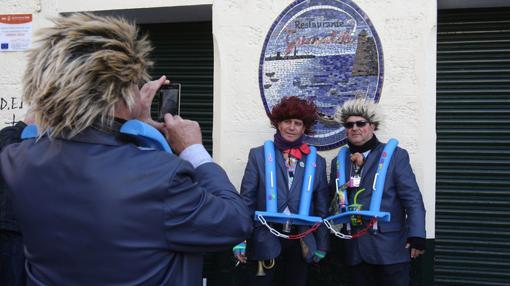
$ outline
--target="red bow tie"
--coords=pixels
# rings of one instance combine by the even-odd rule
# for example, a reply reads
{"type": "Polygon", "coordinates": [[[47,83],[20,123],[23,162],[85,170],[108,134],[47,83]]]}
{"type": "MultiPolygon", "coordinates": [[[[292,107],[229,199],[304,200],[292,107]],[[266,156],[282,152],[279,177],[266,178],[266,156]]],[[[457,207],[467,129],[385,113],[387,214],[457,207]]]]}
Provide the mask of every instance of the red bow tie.
{"type": "Polygon", "coordinates": [[[283,151],[283,154],[287,154],[299,160],[302,158],[302,154],[309,154],[310,152],[309,146],[305,143],[304,142],[301,146],[294,148],[290,148],[283,151]]]}

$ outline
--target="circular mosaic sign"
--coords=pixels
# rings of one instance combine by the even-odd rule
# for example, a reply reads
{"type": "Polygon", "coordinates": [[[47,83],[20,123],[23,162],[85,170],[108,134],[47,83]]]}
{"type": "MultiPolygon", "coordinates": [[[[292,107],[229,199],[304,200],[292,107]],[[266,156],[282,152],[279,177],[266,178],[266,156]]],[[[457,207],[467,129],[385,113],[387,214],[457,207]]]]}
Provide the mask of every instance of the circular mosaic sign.
{"type": "Polygon", "coordinates": [[[266,111],[269,115],[271,109],[281,98],[292,95],[314,101],[318,108],[319,121],[315,126],[312,135],[306,137],[305,141],[321,150],[333,149],[346,143],[345,129],[333,119],[336,109],[349,99],[360,98],[379,100],[383,79],[383,61],[381,45],[375,30],[368,18],[360,8],[350,1],[346,0],[299,0],[294,2],[283,11],[272,25],[266,37],[260,59],[259,76],[259,86],[266,111]]]}

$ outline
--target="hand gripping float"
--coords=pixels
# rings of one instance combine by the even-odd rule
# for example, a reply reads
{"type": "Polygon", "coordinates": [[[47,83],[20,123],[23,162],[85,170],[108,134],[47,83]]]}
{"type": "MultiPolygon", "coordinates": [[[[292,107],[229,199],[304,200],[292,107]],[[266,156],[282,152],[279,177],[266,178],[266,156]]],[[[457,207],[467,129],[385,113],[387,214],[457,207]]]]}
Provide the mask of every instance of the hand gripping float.
{"type": "MultiPolygon", "coordinates": [[[[346,188],[342,189],[343,197],[339,202],[338,208],[340,213],[324,218],[324,223],[337,237],[349,239],[352,237],[350,236],[341,234],[333,228],[332,224],[338,224],[349,223],[351,216],[355,215],[367,218],[371,218],[373,222],[373,229],[377,229],[377,220],[390,221],[391,217],[391,214],[387,212],[381,212],[380,209],[386,175],[392,156],[398,144],[397,139],[390,139],[384,148],[379,162],[377,171],[374,178],[372,195],[369,208],[368,210],[349,210],[348,205],[349,207],[348,197],[346,188]]],[[[337,189],[346,184],[346,168],[345,164],[347,151],[348,147],[343,147],[339,152],[337,159],[338,168],[337,169],[337,189]]]]}
{"type": "Polygon", "coordinates": [[[304,180],[302,185],[299,210],[298,214],[286,213],[279,213],[277,210],[277,202],[278,192],[276,184],[276,162],[274,143],[270,140],[265,142],[264,146],[265,164],[265,178],[266,200],[266,211],[255,211],[255,220],[259,220],[263,224],[270,229],[271,233],[277,236],[290,239],[294,239],[301,238],[317,228],[322,221],[322,217],[310,216],[309,213],[313,190],[313,185],[315,176],[317,151],[315,147],[310,146],[310,154],[308,154],[306,162],[304,180]],[[313,225],[309,232],[296,236],[291,236],[282,234],[269,226],[267,222],[272,222],[284,224],[289,223],[293,225],[313,225]]]}
{"type": "MultiPolygon", "coordinates": [[[[125,122],[120,129],[120,133],[127,135],[135,139],[139,146],[143,148],[149,148],[157,150],[166,151],[164,152],[172,153],[171,149],[168,143],[162,134],[158,130],[151,126],[139,120],[134,119],[125,122]]],[[[21,136],[22,140],[34,138],[38,136],[38,130],[36,125],[27,125],[23,130],[21,136]]]]}

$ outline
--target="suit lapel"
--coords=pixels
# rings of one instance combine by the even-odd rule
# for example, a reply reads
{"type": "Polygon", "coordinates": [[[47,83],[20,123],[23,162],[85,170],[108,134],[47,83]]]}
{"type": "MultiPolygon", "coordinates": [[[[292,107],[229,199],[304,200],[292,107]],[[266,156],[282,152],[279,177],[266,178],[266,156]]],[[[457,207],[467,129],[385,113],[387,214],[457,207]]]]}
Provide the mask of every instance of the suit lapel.
{"type": "MultiPolygon", "coordinates": [[[[277,170],[279,179],[283,180],[285,186],[288,186],[288,182],[284,159],[282,153],[278,151],[277,156],[276,154],[277,160],[277,170]]],[[[284,188],[288,191],[288,187],[284,188]]]]}
{"type": "Polygon", "coordinates": [[[347,183],[350,179],[351,173],[352,163],[350,159],[351,154],[350,154],[349,150],[346,155],[344,165],[345,163],[345,175],[346,181],[347,183]]]}
{"type": "Polygon", "coordinates": [[[277,148],[275,153],[276,159],[276,179],[278,190],[278,205],[283,204],[283,202],[287,201],[288,194],[289,192],[288,185],[288,181],[287,174],[284,163],[283,155],[277,148]]]}
{"type": "Polygon", "coordinates": [[[296,162],[295,173],[292,185],[291,186],[290,193],[291,191],[291,196],[299,195],[300,189],[303,181],[304,171],[304,167],[306,160],[307,156],[303,155],[302,159],[296,162]]]}
{"type": "MultiPolygon", "coordinates": [[[[368,179],[373,181],[373,177],[371,174],[371,170],[377,170],[377,165],[380,158],[381,151],[384,146],[382,145],[384,144],[379,144],[376,148],[369,153],[368,158],[367,158],[362,170],[362,179],[361,181],[364,186],[367,182],[368,179]]],[[[371,186],[372,182],[368,182],[371,186]]]]}
{"type": "MultiPolygon", "coordinates": [[[[384,144],[380,144],[376,148],[369,153],[362,170],[361,171],[361,184],[365,185],[367,180],[373,180],[373,175],[371,170],[376,170],[378,169],[373,167],[378,163],[381,156],[381,151],[384,147],[384,144]]],[[[348,182],[351,177],[352,162],[351,161],[351,153],[347,151],[347,156],[345,156],[345,178],[348,182]]]]}

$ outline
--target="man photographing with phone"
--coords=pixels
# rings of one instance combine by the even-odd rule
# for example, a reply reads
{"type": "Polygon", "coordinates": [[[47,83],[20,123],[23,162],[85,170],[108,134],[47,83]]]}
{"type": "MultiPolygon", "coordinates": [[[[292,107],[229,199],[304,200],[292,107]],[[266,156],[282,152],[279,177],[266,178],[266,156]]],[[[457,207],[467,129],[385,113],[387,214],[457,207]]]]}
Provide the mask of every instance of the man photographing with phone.
{"type": "Polygon", "coordinates": [[[239,195],[221,167],[214,163],[204,148],[199,123],[166,113],[163,123],[150,119],[150,105],[158,89],[169,81],[165,77],[143,84],[148,78],[147,69],[152,64],[147,58],[151,47],[145,37],[139,37],[136,27],[122,19],[83,14],[55,18],[53,26],[40,31],[38,45],[29,54],[23,85],[23,98],[33,110],[40,137],[7,146],[0,156],[0,168],[11,195],[15,215],[20,224],[26,249],[28,285],[202,285],[202,253],[227,249],[244,240],[251,231],[251,218],[239,195]],[[137,146],[119,132],[120,126],[129,119],[140,119],[163,132],[177,155],[137,146]]]}

